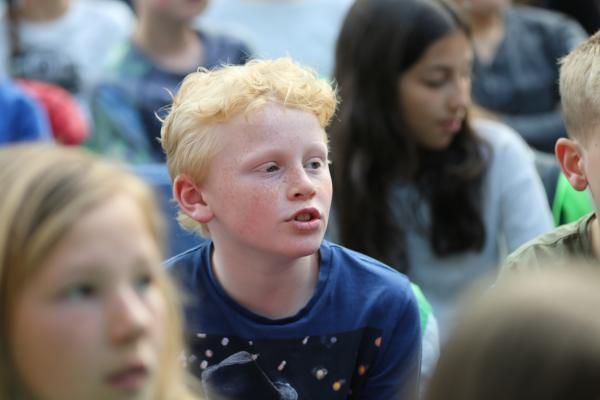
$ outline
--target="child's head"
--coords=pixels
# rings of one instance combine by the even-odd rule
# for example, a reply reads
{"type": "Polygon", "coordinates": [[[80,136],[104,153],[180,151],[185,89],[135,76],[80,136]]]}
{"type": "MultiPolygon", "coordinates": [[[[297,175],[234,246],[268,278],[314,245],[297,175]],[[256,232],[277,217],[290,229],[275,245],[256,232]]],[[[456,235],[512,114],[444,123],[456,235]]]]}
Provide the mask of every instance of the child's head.
{"type": "Polygon", "coordinates": [[[573,187],[578,190],[583,190],[588,186],[594,198],[597,209],[600,204],[600,182],[600,116],[600,52],[600,31],[573,50],[561,60],[560,77],[560,86],[561,102],[566,123],[569,139],[559,139],[555,148],[556,155],[566,176],[573,187]]]}
{"type": "Polygon", "coordinates": [[[79,150],[45,145],[20,145],[0,149],[0,217],[3,221],[0,227],[0,392],[0,398],[35,398],[45,400],[75,398],[98,399],[116,398],[127,393],[134,398],[166,399],[168,394],[179,394],[187,398],[177,357],[181,349],[180,317],[173,291],[162,267],[160,247],[163,223],[150,189],[137,178],[116,167],[79,150]]]}
{"type": "Polygon", "coordinates": [[[344,21],[337,44],[335,74],[342,100],[339,112],[331,131],[336,197],[345,199],[337,207],[341,243],[403,269],[399,260],[407,256],[401,239],[403,227],[393,216],[399,211],[389,205],[391,187],[400,180],[413,184],[432,206],[431,227],[432,250],[439,256],[470,250],[479,250],[483,244],[483,225],[480,215],[479,183],[485,167],[480,141],[467,123],[467,114],[470,104],[470,77],[473,55],[467,26],[453,7],[444,0],[356,0],[344,21]]]}
{"type": "Polygon", "coordinates": [[[191,23],[195,17],[202,13],[209,0],[134,0],[134,7],[138,16],[140,21],[146,21],[150,22],[157,17],[163,19],[170,21],[179,21],[187,23],[191,23]]]}
{"type": "Polygon", "coordinates": [[[547,271],[521,276],[505,281],[482,295],[466,297],[466,307],[456,320],[456,327],[443,348],[436,371],[429,384],[428,400],[497,400],[509,399],[516,400],[545,399],[550,400],[595,399],[600,398],[600,320],[597,316],[600,305],[600,277],[596,271],[580,271],[571,262],[567,268],[560,271],[547,271]]]}
{"type": "Polygon", "coordinates": [[[470,77],[472,54],[467,27],[453,8],[446,2],[434,0],[359,0],[352,7],[344,23],[337,43],[335,76],[338,82],[343,100],[339,118],[343,123],[353,118],[360,124],[372,124],[374,120],[383,128],[367,136],[346,138],[352,143],[370,142],[373,150],[384,148],[397,159],[397,152],[415,145],[431,150],[439,150],[448,147],[455,135],[461,131],[467,108],[470,104],[470,77]],[[393,137],[379,137],[388,134],[391,127],[394,132],[393,137]]]}
{"type": "MultiPolygon", "coordinates": [[[[242,66],[228,66],[212,71],[202,70],[187,76],[173,101],[172,107],[163,124],[161,135],[170,174],[174,181],[175,197],[181,197],[181,183],[185,181],[201,191],[211,174],[222,173],[214,165],[215,160],[223,160],[227,151],[233,149],[226,141],[233,141],[237,144],[256,139],[252,127],[261,125],[265,128],[276,131],[284,140],[279,145],[285,147],[285,136],[289,136],[290,141],[287,147],[293,146],[291,140],[298,123],[308,123],[307,118],[315,121],[308,129],[318,129],[318,138],[327,153],[327,140],[325,130],[335,110],[337,102],[335,91],[328,82],[318,79],[315,73],[294,63],[291,59],[283,58],[275,60],[254,60],[242,66]]],[[[178,199],[181,207],[180,220],[185,227],[196,229],[205,236],[209,233],[207,223],[213,218],[205,215],[199,215],[187,207],[178,199]]],[[[257,148],[240,149],[240,157],[255,152],[257,148]]],[[[305,141],[311,138],[312,130],[296,140],[305,141]]],[[[195,202],[184,195],[183,203],[195,202]]],[[[276,159],[277,153],[270,158],[276,159]]]]}

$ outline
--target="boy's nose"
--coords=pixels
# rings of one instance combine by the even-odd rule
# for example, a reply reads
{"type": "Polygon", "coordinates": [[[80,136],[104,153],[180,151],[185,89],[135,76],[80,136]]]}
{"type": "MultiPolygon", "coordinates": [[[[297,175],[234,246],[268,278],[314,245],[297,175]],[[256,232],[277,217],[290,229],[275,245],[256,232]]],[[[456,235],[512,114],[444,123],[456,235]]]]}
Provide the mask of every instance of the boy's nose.
{"type": "Polygon", "coordinates": [[[151,313],[138,292],[132,289],[123,289],[115,294],[115,298],[110,301],[109,320],[109,334],[111,341],[115,344],[126,344],[134,341],[146,334],[148,328],[151,322],[151,313]]]}
{"type": "Polygon", "coordinates": [[[315,185],[307,174],[303,167],[300,171],[294,173],[290,180],[289,190],[288,197],[293,200],[300,199],[309,199],[315,196],[316,192],[315,185]]]}

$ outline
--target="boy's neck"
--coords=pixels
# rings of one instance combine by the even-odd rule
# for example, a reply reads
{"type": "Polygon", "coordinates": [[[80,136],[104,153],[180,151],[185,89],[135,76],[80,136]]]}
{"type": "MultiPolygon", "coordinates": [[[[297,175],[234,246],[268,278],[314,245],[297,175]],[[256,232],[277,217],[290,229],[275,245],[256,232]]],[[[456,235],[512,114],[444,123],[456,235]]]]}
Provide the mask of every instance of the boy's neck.
{"type": "Polygon", "coordinates": [[[295,315],[309,302],[313,295],[317,284],[319,273],[319,253],[304,257],[285,260],[281,258],[268,260],[245,256],[240,258],[231,252],[220,252],[215,248],[211,258],[213,274],[228,295],[245,308],[259,315],[273,319],[280,319],[295,315]]]}
{"type": "Polygon", "coordinates": [[[133,33],[133,41],[147,57],[157,64],[160,68],[177,73],[178,72],[186,73],[195,70],[202,65],[203,49],[201,40],[193,29],[181,22],[158,18],[151,16],[147,16],[140,19],[133,33]]]}

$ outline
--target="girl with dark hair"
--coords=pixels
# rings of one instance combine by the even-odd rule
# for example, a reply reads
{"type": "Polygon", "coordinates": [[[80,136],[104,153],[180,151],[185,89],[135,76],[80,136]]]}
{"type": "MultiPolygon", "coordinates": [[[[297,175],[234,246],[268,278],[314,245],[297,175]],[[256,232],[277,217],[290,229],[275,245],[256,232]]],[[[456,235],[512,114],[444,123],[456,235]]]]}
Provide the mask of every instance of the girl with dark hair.
{"type": "Polygon", "coordinates": [[[466,24],[449,4],[440,0],[358,0],[351,9],[343,25],[337,44],[335,74],[342,100],[338,117],[332,128],[332,154],[338,230],[334,235],[342,244],[375,257],[406,273],[422,288],[434,307],[443,335],[456,297],[471,280],[496,268],[503,250],[511,251],[526,241],[552,228],[552,222],[543,187],[536,173],[532,155],[523,140],[507,127],[496,122],[480,120],[471,124],[468,118],[470,103],[470,76],[473,54],[466,24]]]}

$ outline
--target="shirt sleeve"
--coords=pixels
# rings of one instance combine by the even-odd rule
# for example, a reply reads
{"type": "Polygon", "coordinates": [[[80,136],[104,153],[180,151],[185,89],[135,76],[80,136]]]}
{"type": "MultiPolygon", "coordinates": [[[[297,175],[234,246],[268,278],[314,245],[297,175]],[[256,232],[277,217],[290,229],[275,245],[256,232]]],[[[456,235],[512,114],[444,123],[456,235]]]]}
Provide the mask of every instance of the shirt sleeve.
{"type": "Polygon", "coordinates": [[[35,100],[28,97],[24,94],[16,100],[15,126],[17,127],[15,130],[16,136],[14,141],[34,141],[38,140],[49,141],[52,139],[52,135],[50,126],[46,112],[35,100]]]}
{"type": "MultiPolygon", "coordinates": [[[[380,353],[375,368],[371,370],[366,386],[361,399],[377,400],[386,399],[406,399],[411,398],[418,392],[421,358],[421,339],[420,316],[417,302],[408,284],[405,293],[407,300],[402,311],[388,331],[382,337],[380,353]]],[[[393,315],[388,316],[393,320],[393,315]]]]}
{"type": "Polygon", "coordinates": [[[138,111],[126,94],[116,85],[104,82],[96,87],[92,96],[91,106],[94,130],[90,138],[85,142],[85,146],[91,150],[112,158],[122,160],[134,164],[147,163],[153,161],[149,144],[138,111]]]}

